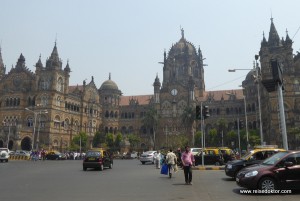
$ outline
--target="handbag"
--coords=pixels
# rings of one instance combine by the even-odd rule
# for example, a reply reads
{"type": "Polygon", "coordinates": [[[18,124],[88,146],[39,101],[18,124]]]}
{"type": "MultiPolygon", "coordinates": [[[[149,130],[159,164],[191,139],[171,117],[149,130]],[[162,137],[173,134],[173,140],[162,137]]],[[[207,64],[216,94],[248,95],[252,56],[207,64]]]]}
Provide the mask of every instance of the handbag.
{"type": "Polygon", "coordinates": [[[163,166],[162,164],[161,170],[161,174],[168,175],[168,166],[169,165],[165,164],[163,166]]]}
{"type": "Polygon", "coordinates": [[[174,166],[174,172],[177,172],[178,171],[178,167],[176,163],[174,166]]]}

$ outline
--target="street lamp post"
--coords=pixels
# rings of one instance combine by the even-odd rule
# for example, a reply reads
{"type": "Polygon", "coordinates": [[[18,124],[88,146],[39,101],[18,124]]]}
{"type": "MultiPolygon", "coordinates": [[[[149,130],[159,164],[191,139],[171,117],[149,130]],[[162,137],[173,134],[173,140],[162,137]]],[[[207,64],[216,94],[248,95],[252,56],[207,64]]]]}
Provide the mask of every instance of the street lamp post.
{"type": "Polygon", "coordinates": [[[36,127],[37,116],[39,113],[40,117],[39,115],[39,120],[38,131],[36,141],[36,150],[40,149],[39,148],[39,136],[40,124],[40,120],[42,112],[44,113],[48,113],[48,111],[46,110],[42,110],[34,111],[28,108],[25,108],[25,110],[32,112],[34,115],[34,119],[33,132],[32,139],[31,150],[35,149],[34,148],[34,142],[36,127]]]}
{"type": "Polygon", "coordinates": [[[8,126],[9,132],[8,131],[7,142],[7,150],[9,147],[10,133],[10,132],[12,124],[10,122],[8,123],[4,121],[2,122],[3,124],[3,126],[8,126]]]}
{"type": "MultiPolygon", "coordinates": [[[[253,69],[231,69],[227,70],[230,72],[234,72],[238,70],[252,70],[254,69],[256,73],[256,79],[258,98],[258,104],[259,116],[260,132],[260,137],[261,145],[263,145],[264,144],[263,137],[262,123],[261,112],[261,108],[260,93],[259,80],[259,76],[258,72],[259,68],[258,65],[257,60],[256,58],[256,63],[253,69]]],[[[246,127],[247,129],[247,126],[246,127]]]]}

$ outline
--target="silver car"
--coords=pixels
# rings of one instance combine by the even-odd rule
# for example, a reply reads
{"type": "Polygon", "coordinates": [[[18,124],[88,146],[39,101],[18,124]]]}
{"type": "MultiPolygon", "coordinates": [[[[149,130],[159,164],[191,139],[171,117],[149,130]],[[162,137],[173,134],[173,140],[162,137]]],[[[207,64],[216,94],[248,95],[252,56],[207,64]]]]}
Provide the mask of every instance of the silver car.
{"type": "Polygon", "coordinates": [[[147,162],[151,162],[153,165],[155,160],[154,157],[157,152],[158,151],[146,151],[148,152],[144,152],[142,155],[141,153],[140,160],[142,164],[145,164],[147,162]]]}

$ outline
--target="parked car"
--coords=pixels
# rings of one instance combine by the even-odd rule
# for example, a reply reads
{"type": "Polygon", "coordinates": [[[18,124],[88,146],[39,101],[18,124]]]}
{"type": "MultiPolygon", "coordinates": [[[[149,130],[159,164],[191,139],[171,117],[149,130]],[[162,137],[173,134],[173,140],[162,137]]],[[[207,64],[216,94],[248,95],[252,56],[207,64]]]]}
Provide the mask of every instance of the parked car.
{"type": "Polygon", "coordinates": [[[7,148],[0,148],[0,162],[4,162],[2,161],[7,162],[8,162],[9,158],[9,149],[7,148]]]}
{"type": "Polygon", "coordinates": [[[240,159],[231,161],[228,162],[225,167],[225,173],[227,176],[235,178],[238,172],[242,169],[248,166],[261,163],[263,160],[271,156],[276,153],[280,152],[285,151],[284,149],[272,148],[268,147],[266,148],[262,147],[258,147],[253,150],[252,150],[247,154],[240,159]]]}
{"type": "Polygon", "coordinates": [[[224,160],[224,163],[227,163],[229,161],[235,160],[235,155],[232,149],[231,149],[227,147],[218,147],[218,148],[221,152],[222,156],[224,160]]]}
{"type": "Polygon", "coordinates": [[[195,155],[202,151],[202,148],[190,148],[190,152],[191,151],[193,155],[195,155]]]}
{"type": "Polygon", "coordinates": [[[45,158],[47,159],[45,160],[64,160],[66,159],[66,155],[61,153],[57,151],[51,151],[47,153],[45,158]]]}
{"type": "Polygon", "coordinates": [[[155,160],[154,157],[154,155],[158,152],[156,151],[147,151],[146,153],[145,151],[142,155],[141,153],[140,160],[143,165],[147,162],[151,162],[153,165],[155,160]]]}
{"type": "Polygon", "coordinates": [[[14,154],[16,156],[25,156],[30,157],[30,152],[23,150],[16,150],[14,154]]]}
{"type": "MultiPolygon", "coordinates": [[[[219,166],[224,164],[224,161],[222,157],[222,154],[219,153],[219,151],[205,150],[203,158],[204,158],[204,165],[215,165],[219,166]]],[[[195,161],[195,166],[203,164],[202,163],[202,152],[198,153],[199,154],[194,155],[195,161]]]]}
{"type": "Polygon", "coordinates": [[[133,158],[133,159],[138,157],[138,153],[136,151],[132,151],[134,152],[131,152],[131,158],[133,158]]]}
{"type": "Polygon", "coordinates": [[[243,169],[237,174],[236,178],[236,182],[239,186],[244,187],[250,189],[273,190],[280,189],[300,189],[300,151],[283,151],[285,152],[280,152],[272,156],[265,160],[260,164],[253,165],[243,169]]]}
{"type": "Polygon", "coordinates": [[[113,156],[108,150],[102,149],[92,149],[94,150],[89,150],[86,154],[85,158],[83,161],[83,170],[86,171],[88,167],[89,168],[93,168],[98,169],[101,171],[106,167],[110,169],[112,169],[113,165],[113,156]]]}

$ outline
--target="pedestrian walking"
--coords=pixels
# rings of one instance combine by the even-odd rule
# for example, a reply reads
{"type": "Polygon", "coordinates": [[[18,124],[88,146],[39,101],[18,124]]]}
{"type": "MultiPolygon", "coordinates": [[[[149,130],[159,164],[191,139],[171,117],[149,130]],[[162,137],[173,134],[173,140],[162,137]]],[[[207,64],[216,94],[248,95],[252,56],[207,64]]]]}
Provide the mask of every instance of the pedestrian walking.
{"type": "Polygon", "coordinates": [[[182,154],[181,158],[184,171],[185,180],[185,184],[189,184],[192,185],[192,166],[194,166],[195,160],[193,155],[191,151],[189,146],[187,146],[186,145],[185,150],[182,154]]]}
{"type": "Polygon", "coordinates": [[[174,168],[177,163],[177,157],[175,153],[174,154],[171,148],[170,151],[167,153],[166,158],[166,162],[168,166],[169,174],[169,178],[173,177],[172,176],[172,174],[174,170],[174,168]]]}
{"type": "Polygon", "coordinates": [[[160,169],[160,165],[161,155],[160,151],[158,150],[155,156],[155,164],[157,169],[160,169]]]}

